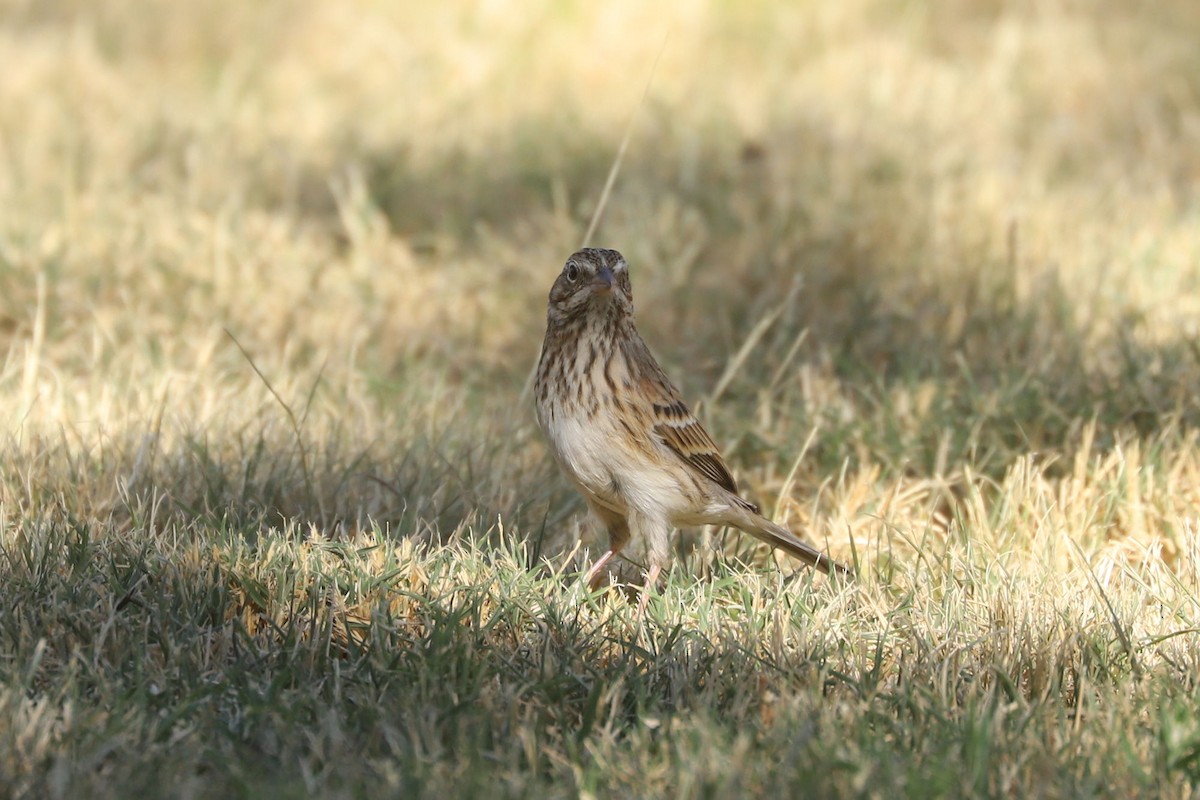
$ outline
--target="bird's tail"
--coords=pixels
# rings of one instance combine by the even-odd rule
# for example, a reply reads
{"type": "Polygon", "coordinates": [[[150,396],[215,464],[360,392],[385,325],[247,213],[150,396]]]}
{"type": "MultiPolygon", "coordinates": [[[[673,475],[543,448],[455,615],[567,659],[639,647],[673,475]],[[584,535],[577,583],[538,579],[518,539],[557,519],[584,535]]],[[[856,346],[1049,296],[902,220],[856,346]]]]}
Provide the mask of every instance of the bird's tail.
{"type": "Polygon", "coordinates": [[[757,513],[746,508],[734,524],[741,529],[768,544],[784,551],[826,574],[836,573],[845,577],[851,577],[855,574],[851,568],[833,559],[797,538],[794,534],[757,513]]]}

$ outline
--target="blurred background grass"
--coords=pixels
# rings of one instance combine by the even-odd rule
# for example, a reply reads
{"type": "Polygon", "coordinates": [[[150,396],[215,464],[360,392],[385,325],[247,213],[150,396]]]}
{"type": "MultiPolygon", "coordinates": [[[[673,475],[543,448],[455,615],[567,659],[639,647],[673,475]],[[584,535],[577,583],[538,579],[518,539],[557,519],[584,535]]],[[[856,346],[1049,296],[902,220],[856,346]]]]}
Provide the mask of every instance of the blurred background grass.
{"type": "MultiPolygon", "coordinates": [[[[1124,434],[1185,436],[1196,424],[1200,52],[1193,46],[1198,16],[1187,2],[1158,4],[1152,14],[1122,4],[681,4],[669,13],[620,4],[7,3],[0,117],[0,379],[11,428],[26,438],[47,432],[120,472],[150,436],[153,454],[192,472],[199,437],[224,483],[245,483],[246,451],[267,427],[282,426],[271,450],[289,449],[281,412],[222,329],[228,329],[277,383],[285,398],[308,410],[312,449],[330,452],[317,477],[337,485],[330,517],[395,520],[397,507],[449,524],[475,510],[512,514],[546,481],[545,456],[527,446],[529,414],[511,412],[526,366],[535,358],[547,283],[580,239],[621,136],[632,115],[633,142],[596,243],[617,247],[632,259],[641,326],[693,400],[712,387],[760,318],[778,313],[741,367],[711,422],[755,481],[777,490],[793,456],[818,422],[822,426],[795,484],[797,498],[809,498],[834,469],[880,470],[876,490],[909,476],[961,483],[961,465],[998,479],[1018,458],[1071,458],[1098,422],[1102,448],[1112,448],[1124,434]],[[365,473],[389,483],[398,466],[387,459],[428,441],[452,462],[476,459],[493,480],[475,475],[457,504],[359,481],[365,473]],[[661,53],[644,109],[638,100],[661,53]]],[[[285,516],[312,513],[333,486],[277,498],[285,516]]],[[[186,506],[238,505],[225,488],[179,498],[186,506]]]]}
{"type": "MultiPolygon", "coordinates": [[[[75,530],[94,548],[163,553],[223,565],[213,619],[260,613],[288,626],[286,589],[274,601],[249,577],[285,562],[272,547],[305,546],[295,534],[437,544],[465,532],[530,543],[517,560],[528,566],[574,545],[580,504],[557,477],[520,393],[540,343],[548,285],[583,236],[627,124],[633,132],[622,172],[594,241],[630,258],[640,329],[712,429],[749,492],[811,538],[880,575],[871,604],[927,588],[931,566],[1039,577],[1026,587],[989,586],[990,620],[1025,618],[1042,602],[1077,613],[1094,585],[1069,543],[1078,543],[1133,629],[1151,638],[1195,623],[1194,593],[1154,595],[1171,613],[1148,619],[1126,566],[1193,578],[1200,370],[1200,5],[1182,0],[1143,5],[1114,2],[679,2],[668,9],[634,3],[179,2],[2,0],[0,13],[0,521],[9,559],[5,581],[70,619],[83,597],[41,593],[35,550],[68,575],[75,530]]],[[[14,671],[32,661],[38,625],[11,617],[14,671]]],[[[128,574],[117,570],[92,588],[122,605],[128,574]]],[[[1196,643],[1172,639],[1174,664],[1196,663],[1196,643]]],[[[717,572],[706,546],[683,573],[717,572]]],[[[368,618],[379,587],[345,602],[368,618]]],[[[1083,660],[1076,641],[1056,657],[1083,660]]],[[[748,561],[766,555],[734,539],[748,561]]],[[[380,564],[347,555],[367,574],[380,564]]]]}
{"type": "MultiPolygon", "coordinates": [[[[631,4],[419,4],[7,2],[0,116],[0,351],[7,353],[0,383],[10,427],[23,439],[44,434],[95,456],[100,441],[111,473],[152,435],[155,456],[195,467],[187,442],[202,437],[213,463],[234,474],[247,462],[234,442],[281,425],[276,451],[291,437],[279,408],[222,329],[229,329],[295,407],[306,406],[312,450],[342,450],[323,470],[344,482],[326,516],[393,519],[396,499],[436,517],[444,505],[373,489],[336,465],[380,444],[378,477],[391,481],[388,458],[428,440],[495,473],[460,510],[513,513],[549,473],[524,409],[510,413],[541,336],[545,288],[586,227],[626,123],[634,117],[630,153],[595,243],[621,248],[634,264],[640,325],[691,399],[702,399],[763,316],[777,314],[710,415],[739,467],[770,490],[816,424],[822,429],[797,476],[796,497],[808,498],[833,469],[882,470],[875,487],[907,477],[944,478],[964,465],[996,479],[1024,456],[1072,459],[1095,420],[1101,448],[1168,430],[1186,439],[1196,420],[1200,149],[1198,17],[1191,5],[993,3],[679,4],[668,13],[631,4]],[[487,456],[499,438],[522,445],[495,464],[487,456]],[[662,52],[644,108],[637,102],[662,52]]],[[[307,487],[284,514],[312,513],[317,493],[307,487]]],[[[225,491],[187,503],[237,503],[225,491]]]]}

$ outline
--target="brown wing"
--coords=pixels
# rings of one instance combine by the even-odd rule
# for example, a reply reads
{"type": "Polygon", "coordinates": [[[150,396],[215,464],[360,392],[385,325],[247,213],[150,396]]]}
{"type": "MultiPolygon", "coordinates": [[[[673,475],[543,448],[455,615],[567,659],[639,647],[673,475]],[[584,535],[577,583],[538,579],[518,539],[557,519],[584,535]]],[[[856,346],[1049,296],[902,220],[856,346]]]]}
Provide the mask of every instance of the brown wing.
{"type": "Polygon", "coordinates": [[[671,403],[654,403],[653,408],[655,420],[653,431],[664,443],[678,454],[692,467],[722,487],[737,495],[738,490],[735,482],[716,445],[707,432],[682,401],[676,400],[671,403]]]}
{"type": "Polygon", "coordinates": [[[703,475],[734,494],[738,493],[737,486],[714,441],[682,400],[678,391],[657,363],[643,341],[635,333],[628,341],[627,360],[635,373],[633,378],[642,387],[642,396],[647,399],[653,420],[652,429],[655,436],[683,459],[685,463],[703,475]]]}

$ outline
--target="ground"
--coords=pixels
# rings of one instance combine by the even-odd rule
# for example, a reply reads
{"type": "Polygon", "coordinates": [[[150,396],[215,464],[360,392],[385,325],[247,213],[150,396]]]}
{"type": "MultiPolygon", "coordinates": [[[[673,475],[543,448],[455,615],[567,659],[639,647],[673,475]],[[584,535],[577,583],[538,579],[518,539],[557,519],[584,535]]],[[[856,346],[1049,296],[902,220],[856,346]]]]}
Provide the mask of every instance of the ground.
{"type": "Polygon", "coordinates": [[[1200,784],[1200,451],[1200,8],[1194,3],[848,2],[468,3],[11,0],[0,5],[0,601],[0,795],[13,797],[296,796],[1195,796],[1200,784]],[[527,391],[552,278],[585,237],[626,134],[621,169],[590,244],[620,249],[630,261],[640,330],[723,448],[742,488],[777,519],[857,568],[851,583],[817,577],[734,531],[685,531],[675,568],[643,617],[621,592],[588,594],[578,576],[601,546],[537,432],[527,391]]]}

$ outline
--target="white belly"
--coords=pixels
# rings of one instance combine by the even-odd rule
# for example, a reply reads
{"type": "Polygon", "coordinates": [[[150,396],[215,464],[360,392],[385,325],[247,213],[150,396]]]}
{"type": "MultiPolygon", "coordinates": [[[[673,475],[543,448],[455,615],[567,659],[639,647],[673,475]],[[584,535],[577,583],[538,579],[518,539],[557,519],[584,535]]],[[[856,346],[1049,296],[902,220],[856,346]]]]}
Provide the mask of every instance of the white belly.
{"type": "Polygon", "coordinates": [[[608,426],[572,417],[560,418],[547,430],[554,451],[562,467],[574,481],[592,493],[609,489],[620,467],[619,459],[613,458],[613,435],[608,426]]]}
{"type": "Polygon", "coordinates": [[[660,454],[647,454],[628,441],[623,429],[600,416],[590,420],[577,417],[559,418],[546,430],[560,465],[573,481],[593,500],[621,514],[635,509],[650,516],[671,519],[688,506],[687,501],[674,469],[665,468],[660,454]]]}

